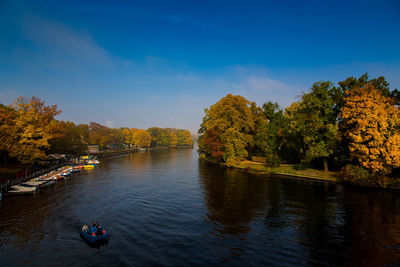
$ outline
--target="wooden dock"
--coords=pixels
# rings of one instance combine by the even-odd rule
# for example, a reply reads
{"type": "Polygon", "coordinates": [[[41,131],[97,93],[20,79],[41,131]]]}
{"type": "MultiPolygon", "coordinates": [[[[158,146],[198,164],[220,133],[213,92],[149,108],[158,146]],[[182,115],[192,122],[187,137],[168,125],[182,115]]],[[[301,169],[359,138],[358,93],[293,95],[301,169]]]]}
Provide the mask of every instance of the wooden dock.
{"type": "Polygon", "coordinates": [[[11,186],[11,190],[7,191],[7,194],[16,195],[21,195],[34,194],[37,190],[38,187],[33,186],[29,186],[15,185],[16,186],[11,186]]]}
{"type": "Polygon", "coordinates": [[[53,180],[31,180],[21,184],[22,186],[26,186],[31,187],[31,186],[35,187],[44,188],[49,186],[55,183],[54,182],[53,180]]]}

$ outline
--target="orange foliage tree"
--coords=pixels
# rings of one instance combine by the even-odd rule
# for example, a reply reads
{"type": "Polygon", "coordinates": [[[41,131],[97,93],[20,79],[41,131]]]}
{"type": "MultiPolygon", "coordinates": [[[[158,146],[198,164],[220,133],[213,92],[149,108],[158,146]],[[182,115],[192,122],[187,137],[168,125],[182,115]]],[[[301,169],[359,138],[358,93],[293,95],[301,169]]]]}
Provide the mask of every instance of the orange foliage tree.
{"type": "Polygon", "coordinates": [[[351,158],[357,160],[359,164],[376,174],[386,174],[390,172],[393,167],[400,167],[400,115],[399,108],[394,105],[393,99],[383,96],[381,92],[369,84],[360,87],[346,91],[346,95],[341,113],[342,125],[344,136],[348,140],[350,153],[351,158]]]}

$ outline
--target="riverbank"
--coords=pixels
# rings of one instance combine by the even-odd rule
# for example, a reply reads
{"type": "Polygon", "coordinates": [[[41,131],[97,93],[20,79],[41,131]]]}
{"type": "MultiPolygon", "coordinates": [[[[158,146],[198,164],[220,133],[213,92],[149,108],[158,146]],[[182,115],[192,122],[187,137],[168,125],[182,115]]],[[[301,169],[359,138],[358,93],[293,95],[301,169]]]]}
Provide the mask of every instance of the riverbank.
{"type": "MultiPolygon", "coordinates": [[[[337,172],[327,172],[321,171],[314,169],[308,168],[304,169],[301,165],[287,164],[282,164],[278,167],[270,168],[272,167],[267,167],[264,163],[246,160],[240,162],[237,166],[233,167],[234,168],[246,171],[251,173],[263,175],[267,175],[274,174],[290,176],[309,179],[320,180],[332,182],[337,182],[339,181],[337,172]]],[[[226,167],[223,163],[215,161],[201,154],[200,159],[208,162],[226,167]]]]}
{"type": "Polygon", "coordinates": [[[246,160],[240,162],[236,168],[248,171],[249,172],[260,174],[276,174],[289,176],[293,176],[301,178],[320,180],[334,182],[338,182],[337,172],[326,172],[313,169],[300,169],[300,166],[292,164],[282,164],[278,167],[273,167],[275,168],[268,167],[262,163],[246,160]]]}
{"type": "MultiPolygon", "coordinates": [[[[382,184],[375,183],[367,184],[358,184],[347,182],[342,178],[340,172],[335,172],[329,171],[327,172],[310,168],[306,168],[300,164],[282,164],[278,167],[267,167],[264,163],[246,160],[240,162],[237,166],[231,168],[233,168],[245,171],[249,173],[257,174],[262,175],[269,175],[274,174],[286,176],[296,177],[302,179],[310,179],[329,182],[334,183],[345,183],[361,187],[388,189],[400,190],[400,178],[393,178],[391,182],[382,184]]],[[[208,162],[226,167],[223,163],[213,160],[202,155],[200,158],[201,159],[208,162]]]]}

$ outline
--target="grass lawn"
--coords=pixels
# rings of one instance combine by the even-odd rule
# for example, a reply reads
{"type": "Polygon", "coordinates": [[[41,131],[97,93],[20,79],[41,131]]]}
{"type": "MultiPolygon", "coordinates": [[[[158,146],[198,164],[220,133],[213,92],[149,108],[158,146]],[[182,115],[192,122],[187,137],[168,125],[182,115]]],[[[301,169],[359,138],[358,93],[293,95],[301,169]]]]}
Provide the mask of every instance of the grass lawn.
{"type": "Polygon", "coordinates": [[[263,163],[254,162],[252,161],[246,160],[239,163],[238,168],[247,170],[251,172],[262,173],[271,173],[287,175],[300,177],[316,179],[323,180],[336,181],[335,172],[326,172],[314,169],[308,168],[304,169],[304,167],[300,164],[295,165],[289,164],[282,164],[278,167],[273,168],[265,166],[263,163]]]}

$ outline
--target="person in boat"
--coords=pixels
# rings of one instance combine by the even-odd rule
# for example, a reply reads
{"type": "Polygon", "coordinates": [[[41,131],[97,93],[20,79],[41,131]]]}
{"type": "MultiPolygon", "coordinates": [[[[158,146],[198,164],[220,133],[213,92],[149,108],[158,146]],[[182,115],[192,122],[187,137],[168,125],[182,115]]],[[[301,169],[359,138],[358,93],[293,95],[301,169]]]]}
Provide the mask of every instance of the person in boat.
{"type": "Polygon", "coordinates": [[[96,235],[102,235],[103,233],[103,231],[101,227],[99,226],[98,226],[96,231],[96,235]]]}
{"type": "Polygon", "coordinates": [[[82,227],[82,232],[89,232],[89,229],[87,225],[85,223],[82,227]]]}
{"type": "Polygon", "coordinates": [[[97,222],[96,220],[93,224],[93,226],[91,232],[97,234],[95,235],[100,235],[102,234],[102,230],[98,223],[97,222]]]}

